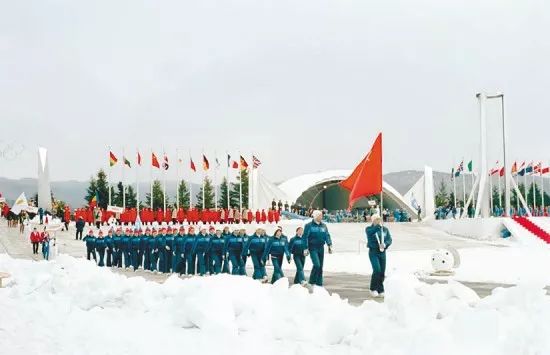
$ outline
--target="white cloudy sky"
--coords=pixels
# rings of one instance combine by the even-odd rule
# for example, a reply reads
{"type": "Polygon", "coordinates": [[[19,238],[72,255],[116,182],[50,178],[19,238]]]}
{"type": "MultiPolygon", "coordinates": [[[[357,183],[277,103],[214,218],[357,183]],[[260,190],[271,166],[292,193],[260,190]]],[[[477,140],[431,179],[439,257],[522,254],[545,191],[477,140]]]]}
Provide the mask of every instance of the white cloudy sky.
{"type": "MultiPolygon", "coordinates": [[[[333,168],[351,168],[367,152],[378,131],[384,131],[385,170],[421,169],[425,163],[443,171],[464,156],[477,158],[478,122],[475,92],[501,90],[506,94],[507,115],[510,126],[512,159],[550,159],[548,139],[550,99],[548,92],[550,80],[550,3],[544,1],[336,0],[200,0],[148,1],[0,0],[0,147],[10,144],[25,144],[26,150],[17,160],[0,159],[0,176],[21,177],[36,176],[36,148],[39,143],[50,149],[51,175],[54,180],[75,179],[83,180],[107,162],[108,145],[120,155],[123,146],[133,159],[134,149],[168,151],[172,158],[178,148],[186,159],[190,151],[197,161],[203,149],[211,158],[216,151],[223,162],[225,151],[255,153],[264,163],[264,173],[277,181],[302,173],[333,168]]],[[[499,145],[499,124],[491,125],[491,142],[499,145]]],[[[489,106],[489,116],[495,120],[499,117],[498,105],[489,106]]],[[[496,148],[489,159],[496,160],[496,148]]]]}

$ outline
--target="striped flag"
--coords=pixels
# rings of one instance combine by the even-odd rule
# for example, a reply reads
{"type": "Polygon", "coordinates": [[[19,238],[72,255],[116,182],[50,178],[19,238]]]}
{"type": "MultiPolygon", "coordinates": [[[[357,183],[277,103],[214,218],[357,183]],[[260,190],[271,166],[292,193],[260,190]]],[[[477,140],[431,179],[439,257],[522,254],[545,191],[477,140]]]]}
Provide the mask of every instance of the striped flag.
{"type": "Polygon", "coordinates": [[[514,162],[511,169],[511,174],[514,176],[516,176],[518,172],[517,162],[515,160],[514,162]]]}
{"type": "Polygon", "coordinates": [[[141,166],[142,164],[142,160],[141,155],[138,150],[137,155],[137,162],[138,166],[141,166]]]}
{"type": "Polygon", "coordinates": [[[163,163],[162,165],[164,170],[168,170],[169,169],[169,165],[168,158],[165,152],[164,156],[163,163]]]}
{"type": "Polygon", "coordinates": [[[194,171],[195,173],[196,171],[196,167],[191,157],[190,158],[190,169],[194,171]]]}
{"type": "Polygon", "coordinates": [[[110,151],[109,154],[109,163],[111,167],[115,165],[118,161],[118,160],[112,151],[110,151]]]}
{"type": "Polygon", "coordinates": [[[209,162],[206,156],[203,153],[203,169],[204,171],[208,171],[210,167],[209,162]]]}
{"type": "Polygon", "coordinates": [[[490,170],[489,175],[492,176],[498,174],[500,172],[500,168],[498,167],[499,163],[499,161],[497,161],[495,165],[495,167],[490,170]]]}
{"type": "Polygon", "coordinates": [[[525,163],[527,162],[523,161],[519,168],[518,173],[518,175],[523,176],[525,175],[525,163]]]}
{"type": "Polygon", "coordinates": [[[461,173],[464,169],[464,161],[461,161],[461,162],[458,167],[455,173],[455,177],[459,177],[461,173]]]}
{"type": "Polygon", "coordinates": [[[129,160],[124,156],[123,155],[123,160],[124,164],[128,166],[130,168],[131,168],[131,164],[129,160]]]}
{"type": "Polygon", "coordinates": [[[257,157],[253,155],[253,167],[254,169],[258,168],[261,164],[261,162],[257,157]]]}

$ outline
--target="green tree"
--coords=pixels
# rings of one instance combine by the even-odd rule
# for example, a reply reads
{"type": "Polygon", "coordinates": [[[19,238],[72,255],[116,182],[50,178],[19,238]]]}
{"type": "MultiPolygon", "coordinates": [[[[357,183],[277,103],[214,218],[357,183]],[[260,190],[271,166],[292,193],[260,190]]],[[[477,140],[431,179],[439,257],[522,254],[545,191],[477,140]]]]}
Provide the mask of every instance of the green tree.
{"type": "Polygon", "coordinates": [[[187,209],[191,208],[190,207],[189,192],[187,185],[184,180],[182,180],[179,185],[178,191],[178,195],[177,197],[180,207],[187,209]]]}
{"type": "Polygon", "coordinates": [[[114,194],[112,196],[112,205],[120,207],[124,206],[123,205],[123,201],[124,193],[123,189],[124,189],[123,183],[119,181],[116,185],[116,189],[114,194]]]}
{"type": "Polygon", "coordinates": [[[446,185],[443,180],[441,180],[435,198],[436,207],[440,207],[445,206],[448,204],[449,198],[447,191],[446,185]]]}
{"type": "Polygon", "coordinates": [[[211,180],[205,175],[204,180],[203,187],[201,187],[197,196],[197,202],[195,206],[197,208],[203,208],[203,188],[204,190],[204,207],[207,209],[214,208],[215,203],[214,202],[214,189],[211,180]]]}
{"type": "MultiPolygon", "coordinates": [[[[106,209],[109,202],[109,191],[107,177],[103,169],[100,169],[98,172],[96,177],[91,177],[89,185],[86,193],[85,200],[88,204],[97,192],[98,199],[97,203],[99,207],[106,209]]],[[[112,194],[113,196],[113,191],[111,187],[112,194]]]]}
{"type": "Polygon", "coordinates": [[[238,207],[240,199],[239,200],[240,194],[240,180],[242,175],[242,204],[243,208],[248,208],[248,191],[249,177],[247,169],[241,169],[241,176],[237,176],[237,183],[231,183],[232,188],[230,194],[230,202],[233,207],[238,207]]]}
{"type": "Polygon", "coordinates": [[[126,207],[129,208],[136,208],[137,206],[137,195],[132,185],[128,185],[127,187],[126,196],[126,207]]]}
{"type": "Polygon", "coordinates": [[[220,193],[218,202],[218,206],[221,208],[228,208],[227,204],[228,198],[229,193],[230,193],[229,189],[229,185],[226,177],[223,177],[222,181],[220,185],[220,193]]]}
{"type": "Polygon", "coordinates": [[[499,200],[499,196],[498,187],[494,186],[492,192],[493,208],[496,207],[500,208],[501,206],[501,204],[499,200]]]}
{"type": "MultiPolygon", "coordinates": [[[[164,201],[163,196],[163,191],[162,186],[159,180],[154,180],[153,185],[153,205],[152,207],[156,209],[159,208],[163,208],[164,201]]],[[[151,207],[151,194],[150,192],[146,194],[146,204],[147,206],[151,207]]],[[[167,200],[167,205],[168,203],[168,198],[167,200]]]]}
{"type": "Polygon", "coordinates": [[[536,183],[532,183],[528,189],[527,194],[527,201],[529,206],[534,206],[535,203],[539,207],[542,201],[542,195],[538,185],[536,183]]]}

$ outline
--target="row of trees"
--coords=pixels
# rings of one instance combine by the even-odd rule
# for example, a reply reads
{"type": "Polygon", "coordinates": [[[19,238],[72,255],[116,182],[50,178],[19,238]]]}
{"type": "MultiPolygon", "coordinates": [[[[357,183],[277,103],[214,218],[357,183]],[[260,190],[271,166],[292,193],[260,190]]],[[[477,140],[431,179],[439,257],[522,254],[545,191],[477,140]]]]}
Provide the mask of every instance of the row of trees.
{"type": "MultiPolygon", "coordinates": [[[[444,207],[454,203],[454,195],[452,191],[448,193],[446,184],[442,181],[441,182],[436,193],[435,199],[436,207],[444,207]]],[[[528,188],[526,197],[526,201],[529,206],[533,206],[535,201],[537,206],[540,206],[542,202],[542,192],[538,185],[539,184],[531,184],[528,188]]],[[[493,205],[500,208],[504,206],[504,191],[502,191],[502,197],[500,202],[499,197],[498,187],[493,187],[492,195],[493,199],[493,205]]],[[[518,197],[514,189],[511,190],[511,206],[515,208],[518,204],[518,197]]],[[[550,206],[550,196],[545,191],[544,196],[544,202],[545,206],[550,206]]],[[[525,190],[525,185],[521,183],[517,186],[522,194],[525,190]]],[[[457,205],[462,206],[465,202],[457,197],[457,205]]],[[[465,198],[469,198],[468,194],[465,198]]],[[[477,200],[477,194],[475,197],[477,200]]]]}
{"type": "MultiPolygon", "coordinates": [[[[101,168],[96,175],[91,177],[86,193],[85,200],[89,202],[97,193],[99,207],[106,209],[108,204],[109,186],[105,172],[101,168]]],[[[240,177],[237,175],[237,181],[230,184],[225,176],[219,186],[218,207],[227,207],[228,194],[231,207],[239,206],[240,186],[240,177]]],[[[203,202],[203,187],[204,189],[204,202],[205,208],[215,208],[215,188],[210,178],[205,176],[203,185],[196,194],[195,198],[193,198],[194,206],[198,208],[202,208],[203,202]]],[[[167,201],[167,205],[176,205],[176,198],[180,206],[187,209],[190,208],[190,200],[189,187],[185,181],[180,181],[177,196],[166,196],[167,201]]],[[[153,180],[152,198],[154,207],[162,207],[164,203],[163,184],[158,180],[153,180]]],[[[111,186],[111,205],[123,206],[124,188],[123,182],[118,182],[115,186],[111,186]]],[[[243,207],[248,208],[248,187],[249,179],[247,170],[242,170],[242,199],[243,207]]],[[[135,208],[137,205],[137,196],[134,188],[131,184],[126,187],[126,208],[135,208]]],[[[150,191],[145,194],[145,201],[140,201],[140,207],[151,207],[151,193],[150,191]]]]}

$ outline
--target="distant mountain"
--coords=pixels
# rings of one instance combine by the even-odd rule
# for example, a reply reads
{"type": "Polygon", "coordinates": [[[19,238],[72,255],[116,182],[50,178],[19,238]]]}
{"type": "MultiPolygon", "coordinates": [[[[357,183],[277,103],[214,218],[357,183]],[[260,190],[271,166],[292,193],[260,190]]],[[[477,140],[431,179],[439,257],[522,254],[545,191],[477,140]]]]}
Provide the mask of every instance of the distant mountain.
{"type": "MultiPolygon", "coordinates": [[[[84,199],[89,182],[73,181],[60,181],[51,183],[53,193],[55,197],[67,202],[72,208],[81,206],[87,203],[84,199]]],[[[37,193],[37,184],[36,179],[26,178],[15,180],[0,177],[0,191],[10,204],[18,197],[21,192],[25,192],[29,199],[37,193]]],[[[409,170],[384,174],[384,180],[395,188],[400,194],[405,194],[420,178],[423,174],[423,171],[409,170]]],[[[440,172],[434,171],[434,188],[436,193],[441,183],[444,183],[449,194],[453,189],[453,185],[449,173],[440,172]]],[[[167,194],[173,200],[176,194],[176,181],[167,181],[167,194]]],[[[463,189],[462,176],[456,180],[456,190],[458,199],[462,199],[463,189]]],[[[141,199],[145,200],[145,194],[150,190],[150,186],[147,182],[140,183],[140,191],[141,199]]],[[[472,179],[470,175],[465,176],[466,193],[470,192],[472,185],[472,179]]],[[[192,184],[193,194],[196,195],[201,187],[197,184],[192,184]]],[[[550,191],[550,182],[545,178],[544,187],[546,191],[550,191]]],[[[496,187],[499,182],[495,177],[493,181],[496,187]]],[[[528,179],[528,184],[530,185],[531,179],[528,179]]]]}

